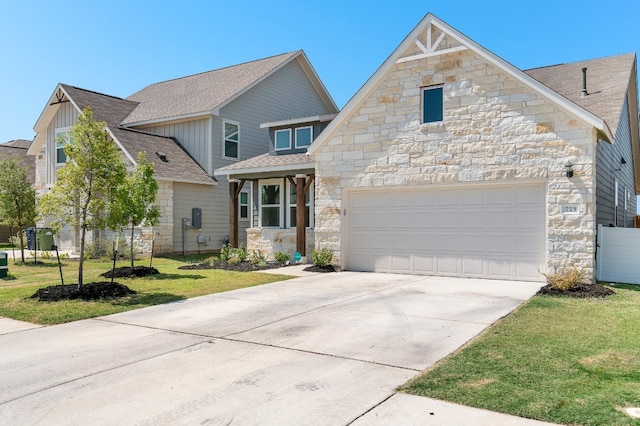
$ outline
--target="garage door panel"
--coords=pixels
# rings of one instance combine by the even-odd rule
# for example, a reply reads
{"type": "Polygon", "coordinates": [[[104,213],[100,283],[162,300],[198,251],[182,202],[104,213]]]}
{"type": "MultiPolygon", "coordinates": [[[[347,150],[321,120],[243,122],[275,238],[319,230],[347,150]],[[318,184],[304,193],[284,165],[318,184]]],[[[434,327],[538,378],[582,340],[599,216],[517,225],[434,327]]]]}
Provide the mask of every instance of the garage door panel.
{"type": "Polygon", "coordinates": [[[347,268],[372,271],[530,280],[541,281],[543,277],[537,272],[546,262],[544,185],[525,185],[515,186],[497,185],[460,188],[444,188],[409,190],[401,189],[378,191],[355,191],[349,194],[350,225],[347,249],[347,268]]]}

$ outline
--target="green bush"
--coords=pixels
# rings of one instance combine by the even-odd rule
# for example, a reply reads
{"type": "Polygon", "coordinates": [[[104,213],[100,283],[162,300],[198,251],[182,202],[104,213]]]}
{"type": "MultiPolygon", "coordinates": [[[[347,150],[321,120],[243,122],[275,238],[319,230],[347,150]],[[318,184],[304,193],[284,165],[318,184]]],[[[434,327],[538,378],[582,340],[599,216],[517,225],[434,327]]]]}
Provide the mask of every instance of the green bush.
{"type": "Polygon", "coordinates": [[[278,263],[285,264],[289,262],[291,258],[291,255],[286,251],[277,251],[273,254],[275,259],[278,263]]]}
{"type": "Polygon", "coordinates": [[[232,248],[230,244],[224,244],[221,249],[220,252],[220,260],[226,262],[227,260],[228,262],[231,257],[232,248]]]}
{"type": "Polygon", "coordinates": [[[313,264],[319,267],[325,267],[331,264],[333,257],[333,251],[325,247],[314,251],[312,257],[313,264]]]}
{"type": "Polygon", "coordinates": [[[261,251],[255,250],[251,252],[250,257],[250,262],[253,264],[260,265],[264,265],[268,262],[265,256],[261,251]]]}
{"type": "Polygon", "coordinates": [[[586,275],[585,272],[574,265],[573,267],[560,269],[552,274],[546,274],[542,273],[546,278],[549,285],[556,290],[567,291],[574,288],[583,283],[586,275]]]}

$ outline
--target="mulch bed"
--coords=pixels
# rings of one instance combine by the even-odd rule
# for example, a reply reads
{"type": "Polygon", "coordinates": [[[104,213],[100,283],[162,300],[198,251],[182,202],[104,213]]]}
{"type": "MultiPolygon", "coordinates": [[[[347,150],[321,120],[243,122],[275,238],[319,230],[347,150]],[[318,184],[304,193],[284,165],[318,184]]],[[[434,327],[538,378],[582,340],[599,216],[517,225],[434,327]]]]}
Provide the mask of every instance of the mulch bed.
{"type": "Polygon", "coordinates": [[[323,273],[336,272],[334,267],[332,265],[322,266],[312,265],[302,270],[309,272],[323,273]]]}
{"type": "Polygon", "coordinates": [[[219,261],[212,263],[201,263],[182,266],[177,269],[191,270],[214,269],[220,269],[241,272],[249,272],[272,269],[284,267],[288,266],[288,265],[277,263],[255,264],[250,262],[229,263],[225,261],[219,261]]]}
{"type": "Polygon", "coordinates": [[[603,298],[609,295],[615,294],[615,292],[611,289],[598,284],[580,284],[573,288],[565,291],[552,288],[551,285],[546,285],[539,290],[537,294],[542,295],[563,296],[575,298],[603,298]]]}
{"type": "Polygon", "coordinates": [[[53,301],[78,299],[87,300],[94,300],[108,298],[121,297],[137,293],[126,286],[115,282],[95,282],[82,285],[82,292],[78,292],[78,285],[76,284],[49,286],[49,287],[39,289],[31,296],[32,300],[36,298],[40,301],[53,301]]]}
{"type": "Polygon", "coordinates": [[[119,267],[99,275],[108,278],[128,278],[145,277],[151,275],[156,275],[160,272],[155,268],[151,267],[139,266],[135,266],[132,271],[131,267],[119,267]]]}

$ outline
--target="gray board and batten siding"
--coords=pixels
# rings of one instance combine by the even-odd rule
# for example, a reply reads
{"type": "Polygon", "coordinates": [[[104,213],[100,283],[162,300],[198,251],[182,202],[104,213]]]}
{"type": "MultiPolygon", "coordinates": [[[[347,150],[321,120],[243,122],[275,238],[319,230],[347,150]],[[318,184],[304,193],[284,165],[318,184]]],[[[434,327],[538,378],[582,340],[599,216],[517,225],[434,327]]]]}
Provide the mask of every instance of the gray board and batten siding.
{"type": "Polygon", "coordinates": [[[613,143],[598,141],[596,152],[596,224],[605,226],[634,227],[635,221],[637,200],[635,192],[633,162],[631,142],[631,133],[629,119],[628,97],[625,97],[624,105],[615,134],[615,139],[613,143]],[[615,201],[618,197],[618,206],[616,210],[615,201]],[[617,194],[615,186],[616,180],[618,183],[617,194]],[[626,163],[622,163],[623,158],[626,163]]]}

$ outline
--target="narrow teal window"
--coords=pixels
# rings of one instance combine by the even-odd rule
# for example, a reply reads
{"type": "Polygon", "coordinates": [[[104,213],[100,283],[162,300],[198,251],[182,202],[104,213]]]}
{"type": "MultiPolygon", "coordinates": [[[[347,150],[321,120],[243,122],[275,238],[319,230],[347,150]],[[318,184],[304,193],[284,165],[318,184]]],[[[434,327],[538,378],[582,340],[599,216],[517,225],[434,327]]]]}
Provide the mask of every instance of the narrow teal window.
{"type": "Polygon", "coordinates": [[[423,107],[422,122],[425,123],[438,122],[443,121],[443,87],[438,87],[436,88],[427,88],[423,89],[423,96],[422,109],[423,107]]]}

